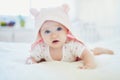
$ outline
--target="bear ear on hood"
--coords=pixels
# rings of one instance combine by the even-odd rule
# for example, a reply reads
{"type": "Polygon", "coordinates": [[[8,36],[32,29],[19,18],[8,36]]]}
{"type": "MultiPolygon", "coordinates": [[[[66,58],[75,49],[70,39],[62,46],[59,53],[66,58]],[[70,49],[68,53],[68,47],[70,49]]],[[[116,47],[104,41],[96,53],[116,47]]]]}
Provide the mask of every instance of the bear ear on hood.
{"type": "Polygon", "coordinates": [[[33,8],[31,8],[30,11],[30,12],[35,18],[39,13],[39,11],[37,9],[33,8]]]}
{"type": "Polygon", "coordinates": [[[69,4],[63,4],[62,7],[64,11],[68,14],[68,13],[70,9],[68,5],[69,4]]]}

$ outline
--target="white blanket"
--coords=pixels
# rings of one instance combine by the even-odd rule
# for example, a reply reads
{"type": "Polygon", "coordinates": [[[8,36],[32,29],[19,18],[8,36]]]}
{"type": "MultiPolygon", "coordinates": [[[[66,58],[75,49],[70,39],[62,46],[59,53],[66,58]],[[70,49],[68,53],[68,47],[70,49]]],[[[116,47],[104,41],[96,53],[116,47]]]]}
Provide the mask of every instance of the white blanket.
{"type": "Polygon", "coordinates": [[[98,64],[96,69],[85,70],[77,68],[81,65],[81,62],[70,62],[72,63],[64,62],[60,62],[56,61],[52,62],[41,62],[43,63],[29,65],[25,64],[26,57],[30,55],[29,54],[30,44],[26,43],[14,43],[0,42],[0,80],[120,80],[120,39],[116,39],[118,40],[102,42],[93,45],[90,47],[93,47],[97,45],[108,48],[113,49],[115,54],[113,55],[105,55],[95,56],[95,57],[97,64],[98,64]]]}

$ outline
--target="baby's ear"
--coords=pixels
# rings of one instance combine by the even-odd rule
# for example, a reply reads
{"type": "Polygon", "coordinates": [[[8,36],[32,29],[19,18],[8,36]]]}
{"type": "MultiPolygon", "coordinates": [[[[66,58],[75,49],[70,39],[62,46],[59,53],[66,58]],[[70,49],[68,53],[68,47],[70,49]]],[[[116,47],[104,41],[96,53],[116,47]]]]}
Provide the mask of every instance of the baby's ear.
{"type": "Polygon", "coordinates": [[[30,12],[35,18],[39,13],[39,11],[34,8],[32,8],[31,7],[30,12]]]}
{"type": "Polygon", "coordinates": [[[68,5],[69,4],[63,4],[62,7],[65,12],[68,13],[70,9],[68,5]]]}

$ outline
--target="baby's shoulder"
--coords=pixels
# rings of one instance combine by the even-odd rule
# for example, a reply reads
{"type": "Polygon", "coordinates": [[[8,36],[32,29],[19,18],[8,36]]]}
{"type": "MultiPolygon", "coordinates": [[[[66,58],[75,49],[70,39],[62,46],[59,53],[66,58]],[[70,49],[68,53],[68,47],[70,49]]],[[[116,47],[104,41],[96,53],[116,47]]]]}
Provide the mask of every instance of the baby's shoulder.
{"type": "Polygon", "coordinates": [[[71,41],[67,43],[66,43],[64,47],[65,50],[68,51],[72,51],[70,52],[75,53],[81,51],[83,49],[84,49],[85,46],[84,45],[77,41],[71,41]]]}

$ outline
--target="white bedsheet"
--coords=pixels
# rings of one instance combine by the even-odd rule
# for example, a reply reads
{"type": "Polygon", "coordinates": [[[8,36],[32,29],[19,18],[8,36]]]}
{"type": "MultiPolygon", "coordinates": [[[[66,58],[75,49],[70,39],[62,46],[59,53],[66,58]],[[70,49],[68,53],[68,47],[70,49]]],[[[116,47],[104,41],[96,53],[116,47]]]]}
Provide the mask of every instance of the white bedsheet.
{"type": "Polygon", "coordinates": [[[35,64],[29,65],[25,64],[26,57],[29,55],[29,48],[30,44],[26,43],[14,43],[0,42],[0,80],[120,80],[120,39],[115,39],[117,40],[101,42],[93,45],[90,47],[93,47],[97,45],[112,49],[114,50],[115,54],[113,55],[105,55],[95,56],[96,60],[96,61],[98,65],[96,69],[87,70],[83,70],[78,68],[81,64],[80,62],[70,62],[72,63],[64,62],[60,62],[56,61],[52,62],[43,62],[39,64],[35,64]]]}

